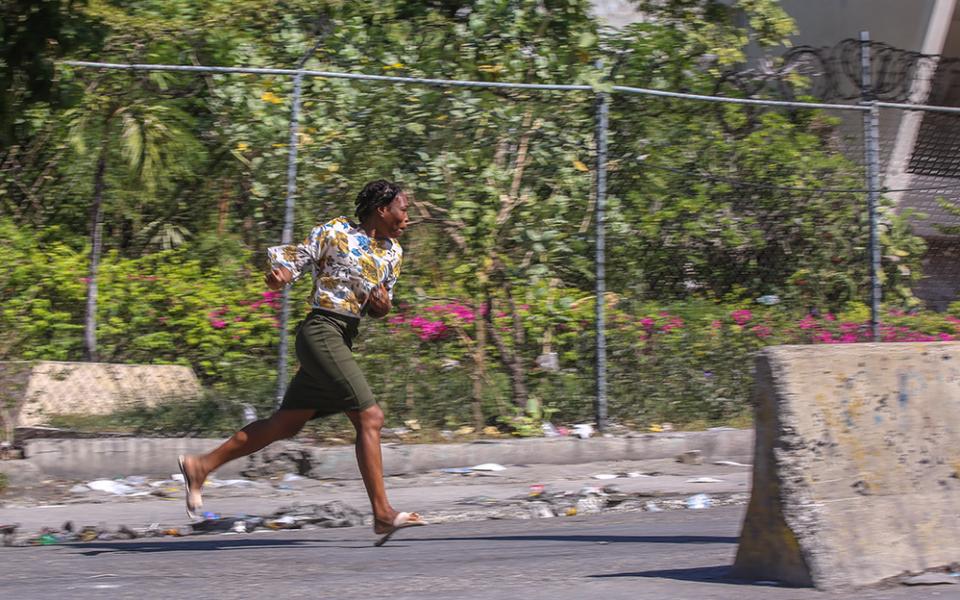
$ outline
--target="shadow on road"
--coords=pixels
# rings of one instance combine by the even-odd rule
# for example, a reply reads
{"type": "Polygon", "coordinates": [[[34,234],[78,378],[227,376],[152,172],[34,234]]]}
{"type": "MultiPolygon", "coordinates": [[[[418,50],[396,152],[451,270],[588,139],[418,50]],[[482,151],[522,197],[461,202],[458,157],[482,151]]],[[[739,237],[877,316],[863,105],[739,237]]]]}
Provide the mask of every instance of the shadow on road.
{"type": "MultiPolygon", "coordinates": [[[[200,540],[179,539],[76,543],[67,545],[71,548],[79,550],[78,554],[85,556],[95,556],[107,553],[126,552],[145,553],[255,549],[273,547],[313,547],[317,544],[347,549],[369,548],[373,544],[361,542],[355,544],[345,540],[287,540],[238,538],[230,539],[207,538],[200,540]]],[[[739,538],[731,536],[647,536],[530,534],[523,535],[442,537],[404,537],[403,542],[456,541],[502,541],[519,542],[548,541],[578,543],[626,543],[641,544],[645,543],[686,544],[736,544],[739,538]]],[[[641,572],[617,576],[644,576],[641,572]]],[[[655,577],[667,576],[654,574],[646,576],[655,577]]]]}
{"type": "Polygon", "coordinates": [[[768,587],[775,582],[757,581],[731,577],[730,573],[731,567],[727,565],[721,566],[699,567],[680,569],[667,569],[631,572],[591,575],[587,577],[597,579],[634,577],[645,578],[659,578],[695,582],[717,583],[739,585],[753,585],[761,587],[768,587]]]}
{"type": "MultiPolygon", "coordinates": [[[[432,538],[445,541],[474,541],[478,540],[493,541],[551,541],[596,543],[600,542],[615,543],[657,543],[680,544],[695,544],[714,543],[735,544],[739,542],[739,537],[729,536],[687,536],[683,535],[671,536],[629,536],[607,535],[588,535],[533,534],[525,535],[485,536],[453,537],[432,538]]],[[[405,538],[406,541],[414,538],[405,538]]]]}
{"type": "Polygon", "coordinates": [[[290,548],[300,546],[307,548],[315,548],[317,543],[321,543],[326,547],[334,547],[355,549],[372,547],[372,543],[348,545],[336,545],[343,544],[344,540],[279,540],[257,539],[235,539],[229,540],[207,539],[203,540],[136,541],[104,542],[96,542],[72,544],[67,545],[72,549],[83,550],[77,553],[84,556],[95,556],[107,553],[137,552],[141,553],[164,552],[207,551],[238,549],[256,549],[272,547],[285,547],[290,548]]]}

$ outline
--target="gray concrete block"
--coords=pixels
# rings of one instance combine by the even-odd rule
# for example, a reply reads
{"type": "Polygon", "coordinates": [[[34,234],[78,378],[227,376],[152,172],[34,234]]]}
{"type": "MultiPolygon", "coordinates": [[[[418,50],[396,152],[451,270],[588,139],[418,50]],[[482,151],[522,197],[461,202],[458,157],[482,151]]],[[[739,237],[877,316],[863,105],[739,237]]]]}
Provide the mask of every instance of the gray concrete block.
{"type": "MultiPolygon", "coordinates": [[[[736,458],[745,459],[752,451],[753,430],[729,430],[702,432],[676,432],[581,440],[573,437],[494,440],[469,443],[437,444],[383,444],[384,471],[386,475],[423,472],[448,467],[463,467],[486,463],[517,464],[572,464],[616,460],[638,460],[670,458],[687,451],[699,450],[705,459],[736,458]]],[[[28,461],[49,477],[80,479],[123,476],[133,474],[158,476],[177,472],[176,460],[177,454],[191,454],[209,451],[223,440],[191,438],[102,438],[98,439],[31,439],[24,444],[28,461]]],[[[280,455],[293,469],[315,478],[351,479],[359,477],[353,446],[318,447],[292,442],[278,442],[249,459],[241,459],[224,466],[217,474],[221,477],[236,477],[246,470],[280,455]]]]}
{"type": "Polygon", "coordinates": [[[868,585],[893,576],[947,565],[960,557],[960,525],[956,508],[960,499],[960,343],[914,343],[910,344],[856,344],[837,346],[785,346],[765,349],[758,357],[755,388],[756,436],[752,493],[733,572],[736,576],[774,580],[829,589],[868,585]]]}

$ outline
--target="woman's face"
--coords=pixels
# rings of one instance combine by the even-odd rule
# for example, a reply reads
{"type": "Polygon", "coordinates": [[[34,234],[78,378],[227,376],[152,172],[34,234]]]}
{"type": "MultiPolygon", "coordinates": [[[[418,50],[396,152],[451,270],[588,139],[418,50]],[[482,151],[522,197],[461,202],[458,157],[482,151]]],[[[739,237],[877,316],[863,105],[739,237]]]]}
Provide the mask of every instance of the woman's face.
{"type": "MultiPolygon", "coordinates": [[[[408,208],[409,202],[406,193],[401,192],[387,205],[377,210],[381,220],[383,237],[395,238],[400,237],[404,232],[408,224],[408,208]]],[[[381,230],[378,226],[378,234],[381,230]]]]}

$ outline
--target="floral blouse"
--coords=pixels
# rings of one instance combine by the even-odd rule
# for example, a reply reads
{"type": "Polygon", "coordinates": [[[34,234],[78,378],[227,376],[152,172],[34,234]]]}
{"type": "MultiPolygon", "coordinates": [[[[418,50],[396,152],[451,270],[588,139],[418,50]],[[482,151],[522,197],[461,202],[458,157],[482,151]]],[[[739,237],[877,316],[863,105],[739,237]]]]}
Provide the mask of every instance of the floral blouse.
{"type": "Polygon", "coordinates": [[[402,248],[396,240],[371,238],[355,223],[345,217],[339,217],[313,229],[302,243],[271,247],[267,250],[271,265],[275,268],[281,266],[290,270],[294,282],[307,272],[313,273],[314,287],[311,302],[314,307],[353,317],[361,317],[369,292],[380,284],[385,286],[392,301],[394,286],[400,273],[402,261],[402,248]]]}

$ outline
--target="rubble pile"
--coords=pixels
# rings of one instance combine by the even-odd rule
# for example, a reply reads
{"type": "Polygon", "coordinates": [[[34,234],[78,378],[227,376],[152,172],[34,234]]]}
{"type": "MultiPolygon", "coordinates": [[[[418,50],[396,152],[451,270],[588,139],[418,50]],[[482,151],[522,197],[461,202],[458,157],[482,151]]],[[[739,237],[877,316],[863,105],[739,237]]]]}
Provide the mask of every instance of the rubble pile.
{"type": "Polygon", "coordinates": [[[277,509],[274,513],[267,515],[225,517],[215,513],[205,513],[203,519],[184,526],[168,527],[155,523],[136,529],[121,524],[112,530],[107,524],[77,526],[71,521],[66,522],[58,528],[46,527],[35,533],[17,534],[18,524],[0,524],[0,542],[4,546],[28,546],[165,537],[180,537],[204,534],[249,533],[258,529],[271,530],[352,527],[366,524],[370,521],[365,515],[356,509],[339,501],[333,501],[322,504],[296,504],[277,509]]]}
{"type": "Polygon", "coordinates": [[[663,496],[654,494],[624,493],[617,485],[595,486],[585,486],[576,492],[550,490],[546,485],[532,485],[528,494],[503,501],[481,496],[466,498],[457,503],[462,506],[476,506],[484,508],[471,511],[452,513],[445,515],[431,515],[431,522],[470,520],[478,518],[501,519],[527,519],[565,517],[613,512],[657,512],[669,510],[695,509],[744,504],[749,500],[749,493],[699,494],[691,496],[663,496]]]}

